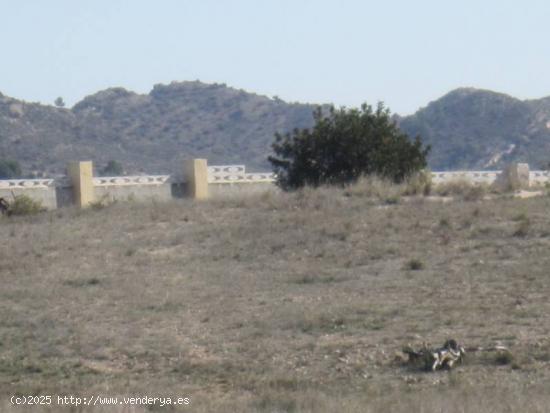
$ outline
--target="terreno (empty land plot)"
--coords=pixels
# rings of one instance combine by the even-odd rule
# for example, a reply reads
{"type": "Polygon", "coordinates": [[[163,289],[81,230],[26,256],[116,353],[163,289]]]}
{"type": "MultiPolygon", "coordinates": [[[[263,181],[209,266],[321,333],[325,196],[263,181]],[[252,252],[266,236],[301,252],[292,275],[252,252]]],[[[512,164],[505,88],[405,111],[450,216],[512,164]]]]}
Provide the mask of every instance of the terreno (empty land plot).
{"type": "MultiPolygon", "coordinates": [[[[288,194],[279,193],[201,202],[183,200],[160,203],[118,203],[97,209],[64,208],[30,217],[2,217],[0,223],[3,239],[0,251],[0,407],[5,411],[20,411],[8,401],[12,394],[59,394],[120,396],[189,397],[191,405],[176,407],[175,411],[309,412],[464,411],[502,411],[506,405],[516,411],[545,411],[550,401],[547,391],[550,380],[550,213],[550,197],[544,196],[527,199],[497,197],[489,200],[434,202],[421,197],[406,200],[394,195],[382,197],[360,189],[321,188],[288,194]],[[412,368],[402,361],[404,345],[440,344],[453,337],[466,348],[501,345],[511,350],[509,356],[488,352],[467,353],[464,362],[449,371],[424,372],[412,368]]],[[[53,407],[36,407],[35,411],[59,411],[53,407]]],[[[89,407],[82,412],[127,410],[100,410],[89,407]]]]}

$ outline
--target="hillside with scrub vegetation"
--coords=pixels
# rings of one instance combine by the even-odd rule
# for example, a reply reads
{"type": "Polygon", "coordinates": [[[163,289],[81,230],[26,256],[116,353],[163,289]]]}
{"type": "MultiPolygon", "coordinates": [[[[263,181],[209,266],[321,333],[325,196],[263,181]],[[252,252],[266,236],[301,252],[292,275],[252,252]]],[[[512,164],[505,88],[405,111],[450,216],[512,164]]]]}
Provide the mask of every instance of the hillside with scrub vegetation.
{"type": "MultiPolygon", "coordinates": [[[[148,94],[140,94],[121,88],[106,89],[86,97],[71,108],[61,107],[62,99],[56,106],[27,102],[0,94],[0,177],[44,175],[51,176],[64,173],[67,162],[73,160],[93,160],[99,171],[109,167],[109,162],[116,162],[123,174],[150,174],[179,172],[183,158],[207,158],[211,164],[245,164],[249,171],[268,171],[271,167],[267,159],[271,154],[276,132],[282,134],[314,125],[313,113],[319,105],[286,102],[276,97],[263,96],[219,84],[210,84],[194,81],[155,85],[148,94]],[[18,167],[9,163],[18,162],[18,167]]],[[[507,95],[479,89],[461,88],[447,94],[409,116],[393,116],[402,131],[412,139],[419,135],[423,143],[432,147],[428,159],[428,166],[433,170],[474,169],[499,169],[511,161],[528,162],[533,169],[546,169],[550,160],[550,99],[520,100],[507,95]]],[[[320,105],[327,114],[329,105],[320,105]]]]}
{"type": "Polygon", "coordinates": [[[249,170],[268,170],[267,155],[275,132],[307,127],[313,124],[312,113],[316,105],[290,103],[217,84],[194,82],[174,82],[168,85],[157,85],[147,94],[139,94],[120,88],[110,88],[86,97],[71,108],[57,107],[21,101],[0,94],[0,159],[17,160],[22,166],[24,173],[51,174],[62,173],[68,160],[93,159],[99,169],[104,168],[110,160],[119,162],[127,173],[171,173],[180,170],[182,159],[203,157],[213,164],[245,164],[249,170]]]}
{"type": "MultiPolygon", "coordinates": [[[[288,193],[276,192],[195,202],[187,199],[164,203],[118,203],[81,210],[69,208],[35,214],[0,218],[0,228],[6,239],[0,253],[0,411],[22,411],[8,402],[12,394],[49,394],[190,397],[191,404],[166,411],[271,413],[276,412],[470,412],[484,413],[506,411],[546,412],[550,403],[549,289],[550,198],[546,195],[523,200],[465,185],[446,189],[445,197],[426,196],[427,190],[411,180],[398,186],[369,177],[351,186],[308,188],[288,193]],[[439,345],[452,336],[468,349],[504,345],[509,352],[469,351],[463,363],[448,371],[427,372],[405,362],[404,346],[439,345]]],[[[124,407],[79,407],[80,412],[126,412],[124,407]]],[[[76,411],[45,406],[32,409],[36,412],[76,411]]],[[[132,411],[143,412],[155,409],[136,406],[132,411]]]]}

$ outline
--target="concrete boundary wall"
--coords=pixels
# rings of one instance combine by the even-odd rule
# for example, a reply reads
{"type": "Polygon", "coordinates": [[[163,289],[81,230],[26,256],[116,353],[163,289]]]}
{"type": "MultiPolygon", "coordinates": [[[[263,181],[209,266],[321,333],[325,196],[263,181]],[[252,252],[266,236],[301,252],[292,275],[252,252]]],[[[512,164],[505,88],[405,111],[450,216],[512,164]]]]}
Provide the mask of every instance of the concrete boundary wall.
{"type": "MultiPolygon", "coordinates": [[[[499,180],[504,180],[505,184],[512,179],[517,181],[511,186],[516,186],[527,187],[539,185],[544,185],[550,181],[550,171],[529,171],[528,164],[519,163],[510,165],[502,171],[497,170],[481,171],[435,171],[431,172],[432,183],[435,185],[459,181],[466,181],[475,184],[484,184],[491,185],[499,182],[499,180]],[[529,177],[524,177],[526,172],[529,177]]],[[[244,165],[221,165],[221,166],[208,166],[208,181],[210,185],[230,185],[262,183],[275,183],[276,177],[274,173],[266,172],[247,173],[244,165]]]]}
{"type": "Polygon", "coordinates": [[[541,171],[530,171],[529,174],[529,180],[530,186],[542,185],[543,186],[550,182],[550,171],[545,171],[539,170],[541,171]]]}
{"type": "Polygon", "coordinates": [[[445,183],[453,181],[463,180],[471,182],[477,184],[491,184],[495,182],[498,178],[502,171],[450,171],[448,172],[431,172],[432,183],[436,185],[445,183]]]}
{"type": "Polygon", "coordinates": [[[39,189],[50,188],[55,186],[55,179],[13,179],[11,180],[0,180],[0,190],[13,189],[39,189]]]}
{"type": "MultiPolygon", "coordinates": [[[[207,166],[207,159],[193,159],[184,162],[180,172],[172,175],[155,175],[96,177],[92,175],[93,166],[91,161],[68,163],[67,176],[54,179],[22,179],[0,180],[0,196],[10,202],[14,196],[25,195],[41,202],[46,208],[51,209],[73,204],[82,207],[90,206],[95,202],[126,200],[144,201],[148,200],[165,201],[175,198],[187,197],[195,199],[204,199],[210,197],[225,197],[246,195],[277,190],[275,185],[276,177],[272,172],[261,172],[247,173],[245,165],[231,165],[207,166]]],[[[503,171],[459,171],[431,172],[432,182],[436,185],[457,181],[466,181],[476,184],[499,185],[507,189],[516,189],[550,185],[550,171],[530,171],[528,164],[510,164],[503,171]]]]}
{"type": "Polygon", "coordinates": [[[96,199],[101,202],[106,201],[145,201],[149,200],[164,201],[170,200],[173,196],[172,183],[172,179],[170,175],[153,175],[149,176],[134,176],[112,177],[94,177],[92,180],[96,199]]]}
{"type": "Polygon", "coordinates": [[[219,166],[208,166],[208,184],[219,184],[262,183],[274,183],[276,178],[274,173],[270,172],[263,172],[247,173],[244,165],[223,165],[219,166]]]}
{"type": "Polygon", "coordinates": [[[9,202],[13,200],[14,197],[21,195],[27,195],[36,200],[42,203],[43,206],[49,209],[56,209],[62,202],[58,202],[57,195],[60,189],[59,187],[67,185],[67,180],[58,181],[54,179],[14,179],[12,180],[0,180],[0,196],[9,202]]]}
{"type": "Polygon", "coordinates": [[[140,201],[150,200],[161,201],[184,197],[199,198],[189,188],[192,183],[199,191],[199,196],[204,197],[208,195],[207,169],[206,160],[195,160],[185,161],[180,172],[173,175],[128,176],[112,177],[93,177],[93,165],[91,161],[71,162],[67,165],[67,175],[53,179],[24,179],[0,180],[0,196],[10,202],[19,195],[24,195],[42,203],[47,209],[53,209],[64,206],[73,205],[84,208],[92,205],[97,202],[104,202],[133,200],[140,201]],[[202,180],[196,183],[192,180],[202,180]],[[191,170],[191,174],[185,174],[191,170]]]}

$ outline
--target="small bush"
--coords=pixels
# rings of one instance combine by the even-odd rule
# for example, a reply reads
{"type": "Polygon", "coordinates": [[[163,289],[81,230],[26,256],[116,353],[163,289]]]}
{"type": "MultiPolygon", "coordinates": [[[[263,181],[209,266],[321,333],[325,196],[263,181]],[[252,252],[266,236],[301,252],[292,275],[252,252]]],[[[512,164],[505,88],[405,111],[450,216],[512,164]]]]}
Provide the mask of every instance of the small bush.
{"type": "Polygon", "coordinates": [[[495,355],[494,360],[495,364],[500,365],[509,365],[513,363],[515,359],[514,358],[513,354],[507,351],[503,352],[499,352],[495,355]]]}
{"type": "Polygon", "coordinates": [[[405,264],[405,269],[413,271],[421,270],[425,268],[425,266],[423,262],[420,260],[415,258],[410,260],[405,264]]]}
{"type": "Polygon", "coordinates": [[[521,237],[519,238],[525,237],[528,235],[531,224],[530,219],[526,218],[520,221],[519,221],[516,229],[513,234],[514,237],[521,237]]]}
{"type": "Polygon", "coordinates": [[[41,202],[33,199],[26,195],[18,195],[14,197],[13,202],[9,204],[8,214],[20,216],[37,214],[46,210],[43,206],[41,202]]]}

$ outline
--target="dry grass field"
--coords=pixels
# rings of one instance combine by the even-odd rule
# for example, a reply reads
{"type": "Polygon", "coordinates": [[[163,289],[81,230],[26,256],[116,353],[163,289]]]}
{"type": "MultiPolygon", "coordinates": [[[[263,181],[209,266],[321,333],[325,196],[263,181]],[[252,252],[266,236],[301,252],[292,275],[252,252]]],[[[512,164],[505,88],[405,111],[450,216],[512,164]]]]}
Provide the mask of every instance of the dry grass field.
{"type": "Polygon", "coordinates": [[[73,407],[66,412],[99,412],[189,411],[198,412],[481,412],[550,412],[550,198],[546,196],[523,200],[506,197],[481,201],[473,197],[442,203],[419,196],[405,199],[386,189],[386,196],[360,185],[349,189],[330,188],[196,203],[184,200],[167,203],[122,203],[91,210],[62,209],[33,216],[0,218],[2,245],[0,257],[0,411],[58,412],[60,407],[13,407],[8,399],[14,394],[190,397],[191,405],[175,407],[73,407]],[[427,342],[438,345],[451,336],[467,347],[503,344],[511,350],[509,357],[490,352],[468,353],[465,363],[452,370],[427,373],[407,366],[403,361],[402,346],[427,342]]]}

